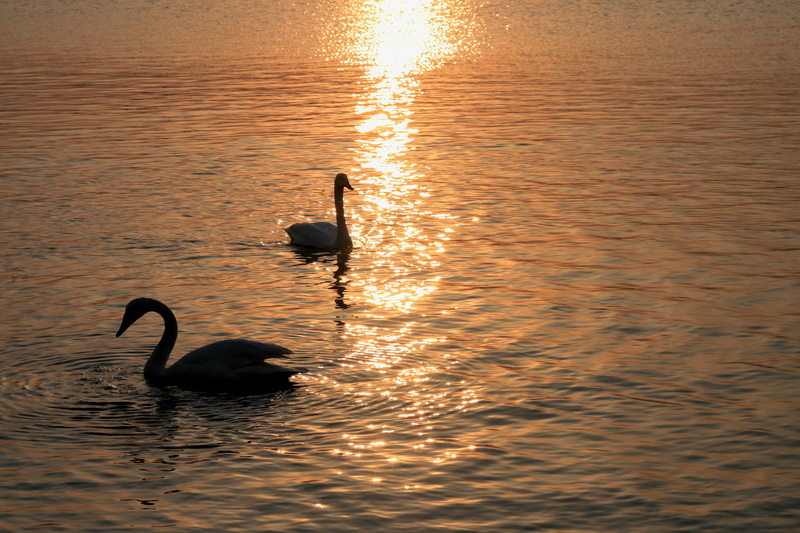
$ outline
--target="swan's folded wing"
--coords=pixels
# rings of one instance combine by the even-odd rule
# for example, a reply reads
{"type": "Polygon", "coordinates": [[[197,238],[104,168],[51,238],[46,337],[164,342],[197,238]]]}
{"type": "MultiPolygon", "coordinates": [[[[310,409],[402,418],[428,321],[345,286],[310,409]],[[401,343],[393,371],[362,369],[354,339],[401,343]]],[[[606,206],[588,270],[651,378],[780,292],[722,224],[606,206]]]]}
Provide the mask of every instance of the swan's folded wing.
{"type": "Polygon", "coordinates": [[[215,342],[192,351],[180,359],[175,365],[206,365],[210,364],[221,365],[231,370],[254,364],[261,364],[265,359],[272,358],[285,357],[293,352],[279,345],[243,339],[232,339],[215,342]]]}
{"type": "Polygon", "coordinates": [[[321,248],[333,248],[337,234],[337,226],[328,222],[317,222],[315,223],[296,223],[289,227],[284,229],[290,237],[292,244],[303,246],[321,248]]]}

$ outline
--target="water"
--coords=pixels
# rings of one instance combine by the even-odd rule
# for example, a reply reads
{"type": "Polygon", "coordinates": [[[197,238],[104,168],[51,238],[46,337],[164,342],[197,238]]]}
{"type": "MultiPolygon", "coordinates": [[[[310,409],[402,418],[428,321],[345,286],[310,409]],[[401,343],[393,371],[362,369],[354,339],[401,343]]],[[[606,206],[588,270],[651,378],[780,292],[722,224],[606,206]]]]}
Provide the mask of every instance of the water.
{"type": "Polygon", "coordinates": [[[150,3],[131,0],[112,4],[85,2],[0,3],[0,62],[2,302],[0,359],[2,530],[97,531],[170,527],[183,531],[786,531],[800,529],[798,400],[800,212],[798,9],[793,2],[547,3],[401,2],[150,3]],[[258,396],[213,395],[147,387],[140,370],[162,331],[158,316],[145,317],[120,339],[114,337],[126,301],[139,296],[157,297],[173,307],[181,329],[176,355],[219,338],[247,336],[293,348],[293,364],[310,368],[293,390],[258,396]],[[333,220],[331,181],[342,170],[352,177],[345,203],[357,248],[348,256],[293,250],[281,228],[300,220],[333,220]]]}

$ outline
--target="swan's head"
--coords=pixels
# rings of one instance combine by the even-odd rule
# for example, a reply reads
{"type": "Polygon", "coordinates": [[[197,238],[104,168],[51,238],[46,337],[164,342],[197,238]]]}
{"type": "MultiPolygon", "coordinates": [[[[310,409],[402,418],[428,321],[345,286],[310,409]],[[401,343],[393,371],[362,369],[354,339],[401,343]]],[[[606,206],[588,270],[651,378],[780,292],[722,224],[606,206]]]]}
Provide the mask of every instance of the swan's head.
{"type": "Polygon", "coordinates": [[[132,300],[127,304],[121,324],[116,336],[119,337],[134,323],[144,315],[149,312],[164,306],[161,302],[150,298],[137,298],[132,300]]]}
{"type": "Polygon", "coordinates": [[[335,178],[335,187],[342,188],[346,188],[350,190],[354,190],[352,186],[350,185],[349,180],[347,175],[343,173],[338,173],[335,178]]]}

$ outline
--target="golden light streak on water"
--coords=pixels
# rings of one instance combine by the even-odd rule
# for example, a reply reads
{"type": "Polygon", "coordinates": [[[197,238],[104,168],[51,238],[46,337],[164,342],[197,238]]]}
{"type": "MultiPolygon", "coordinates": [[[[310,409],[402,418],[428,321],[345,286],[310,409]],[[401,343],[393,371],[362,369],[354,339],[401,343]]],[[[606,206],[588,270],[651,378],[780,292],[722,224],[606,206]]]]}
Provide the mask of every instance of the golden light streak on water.
{"type": "MultiPolygon", "coordinates": [[[[429,231],[424,221],[454,218],[450,213],[432,211],[429,200],[432,189],[426,182],[425,171],[412,158],[417,130],[414,125],[414,108],[423,74],[456,57],[463,45],[457,36],[471,32],[469,17],[457,16],[458,3],[408,0],[375,0],[362,3],[341,38],[349,44],[344,50],[350,63],[363,68],[363,91],[355,100],[353,110],[357,118],[354,179],[360,207],[351,214],[352,232],[365,249],[378,249],[369,275],[353,275],[338,280],[364,301],[364,318],[392,321],[393,326],[376,326],[372,323],[347,323],[346,335],[354,341],[351,350],[339,363],[356,371],[364,371],[368,377],[349,390],[352,401],[366,409],[388,409],[394,413],[393,422],[377,426],[369,425],[361,432],[342,435],[341,445],[331,450],[332,455],[375,463],[374,484],[387,479],[380,469],[413,462],[439,463],[456,459],[463,447],[435,439],[436,420],[445,413],[461,410],[478,401],[476,392],[455,387],[443,391],[432,387],[431,377],[440,369],[434,364],[419,362],[427,347],[447,339],[420,335],[418,322],[397,319],[416,312],[421,302],[436,292],[441,281],[438,269],[452,229],[429,231]]],[[[405,490],[421,486],[408,479],[405,490]]]]}
{"type": "Polygon", "coordinates": [[[360,164],[359,183],[366,189],[361,198],[362,215],[355,217],[354,232],[373,243],[379,243],[384,253],[384,262],[393,275],[388,279],[373,278],[360,281],[364,295],[377,308],[408,313],[417,301],[435,291],[440,278],[436,276],[421,277],[420,270],[437,266],[435,256],[445,252],[444,238],[426,235],[416,222],[423,217],[437,215],[424,210],[429,193],[424,184],[425,174],[408,157],[418,130],[413,127],[413,107],[422,73],[438,66],[455,56],[464,41],[456,37],[470,32],[473,26],[462,16],[457,16],[458,4],[454,2],[399,0],[377,0],[363,3],[352,39],[351,59],[364,67],[364,80],[370,89],[355,103],[354,112],[362,119],[355,129],[361,134],[355,160],[360,164]],[[366,219],[371,221],[370,228],[358,222],[366,219]]]}
{"type": "Polygon", "coordinates": [[[466,7],[455,1],[415,0],[372,0],[361,4],[357,22],[350,31],[358,32],[356,38],[350,40],[353,44],[349,52],[352,58],[366,66],[368,76],[373,79],[401,79],[436,67],[467,47],[474,46],[475,21],[469,16],[466,7]]]}

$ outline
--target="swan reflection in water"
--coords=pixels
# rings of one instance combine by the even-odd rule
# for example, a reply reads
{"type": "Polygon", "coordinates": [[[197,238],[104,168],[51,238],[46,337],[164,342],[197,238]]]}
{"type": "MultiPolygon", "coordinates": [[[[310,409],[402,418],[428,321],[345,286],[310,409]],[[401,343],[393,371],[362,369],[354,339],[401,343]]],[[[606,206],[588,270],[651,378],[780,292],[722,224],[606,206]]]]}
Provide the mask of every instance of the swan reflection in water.
{"type": "Polygon", "coordinates": [[[311,248],[331,250],[351,249],[353,245],[347,226],[344,211],[343,197],[345,188],[353,190],[345,173],[338,173],[334,180],[334,201],[336,213],[336,225],[326,222],[318,222],[312,223],[306,222],[296,223],[284,229],[290,237],[290,244],[311,248]]]}
{"type": "Polygon", "coordinates": [[[308,372],[305,368],[285,367],[265,362],[267,358],[286,358],[292,351],[279,345],[243,339],[234,339],[215,342],[191,351],[169,367],[165,366],[176,341],[178,332],[177,321],[172,311],[160,301],[149,298],[135,298],[127,304],[121,324],[116,336],[120,336],[134,323],[147,313],[155,312],[164,319],[164,331],[161,338],[144,367],[144,376],[148,382],[158,386],[171,385],[194,390],[255,392],[286,389],[293,385],[289,378],[297,373],[308,372]]]}
{"type": "Polygon", "coordinates": [[[348,264],[350,257],[350,250],[345,250],[338,254],[336,259],[337,267],[333,274],[334,280],[331,285],[331,289],[337,293],[337,297],[335,299],[335,304],[338,309],[347,309],[352,306],[346,303],[344,296],[347,289],[346,286],[348,283],[347,279],[342,279],[349,270],[348,264]]]}
{"type": "MultiPolygon", "coordinates": [[[[346,273],[350,270],[349,263],[351,255],[351,250],[346,249],[344,250],[339,250],[335,255],[336,268],[332,275],[333,279],[329,287],[337,294],[334,300],[336,308],[344,310],[353,306],[345,301],[345,295],[349,281],[346,278],[346,273]]],[[[324,263],[331,262],[333,253],[323,253],[302,248],[296,248],[294,251],[303,264],[310,264],[318,261],[324,263]]]]}

